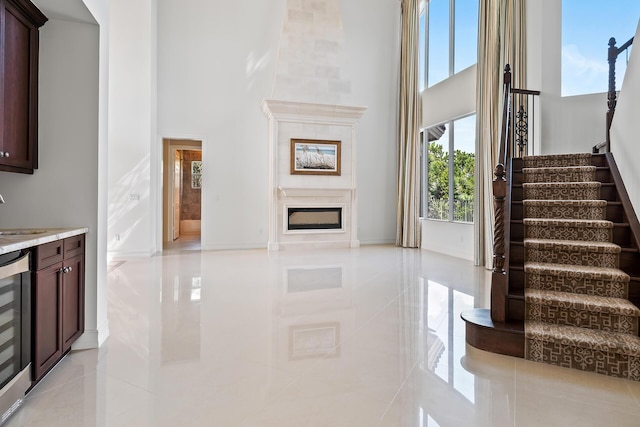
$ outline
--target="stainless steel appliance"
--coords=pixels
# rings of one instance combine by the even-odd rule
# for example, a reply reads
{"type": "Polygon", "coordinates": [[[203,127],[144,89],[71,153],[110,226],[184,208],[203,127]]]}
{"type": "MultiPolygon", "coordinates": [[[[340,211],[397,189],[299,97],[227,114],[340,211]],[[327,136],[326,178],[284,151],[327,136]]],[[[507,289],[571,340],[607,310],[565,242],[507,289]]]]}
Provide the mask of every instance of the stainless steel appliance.
{"type": "Polygon", "coordinates": [[[29,252],[17,251],[0,255],[0,415],[0,424],[4,423],[21,405],[26,391],[31,385],[30,373],[31,347],[31,291],[30,256],[29,252]]]}

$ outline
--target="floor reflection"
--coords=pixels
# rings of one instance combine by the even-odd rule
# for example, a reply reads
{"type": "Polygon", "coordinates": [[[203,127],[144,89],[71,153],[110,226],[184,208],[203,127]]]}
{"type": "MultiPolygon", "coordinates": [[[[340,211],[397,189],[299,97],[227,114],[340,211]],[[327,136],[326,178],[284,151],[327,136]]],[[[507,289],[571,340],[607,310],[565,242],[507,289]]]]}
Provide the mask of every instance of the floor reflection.
{"type": "Polygon", "coordinates": [[[637,426],[640,419],[640,384],[487,353],[465,346],[464,327],[459,312],[488,305],[489,272],[466,261],[429,252],[385,246],[369,246],[356,249],[269,252],[261,250],[169,253],[147,259],[130,259],[108,273],[110,338],[102,349],[71,353],[28,396],[26,404],[6,426],[251,426],[410,427],[602,425],[637,426]]]}

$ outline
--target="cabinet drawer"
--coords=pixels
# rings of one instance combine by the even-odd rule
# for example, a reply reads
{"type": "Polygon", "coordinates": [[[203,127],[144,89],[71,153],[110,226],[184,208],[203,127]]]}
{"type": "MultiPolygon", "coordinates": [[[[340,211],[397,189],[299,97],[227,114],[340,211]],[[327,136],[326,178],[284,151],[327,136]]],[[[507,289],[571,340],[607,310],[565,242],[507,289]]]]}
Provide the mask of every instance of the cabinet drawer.
{"type": "Polygon", "coordinates": [[[63,240],[63,249],[64,259],[65,259],[79,255],[85,252],[85,234],[74,236],[67,238],[63,240]]]}
{"type": "Polygon", "coordinates": [[[47,267],[59,262],[63,261],[63,241],[61,240],[48,243],[37,246],[35,250],[35,270],[40,270],[47,267]]]}

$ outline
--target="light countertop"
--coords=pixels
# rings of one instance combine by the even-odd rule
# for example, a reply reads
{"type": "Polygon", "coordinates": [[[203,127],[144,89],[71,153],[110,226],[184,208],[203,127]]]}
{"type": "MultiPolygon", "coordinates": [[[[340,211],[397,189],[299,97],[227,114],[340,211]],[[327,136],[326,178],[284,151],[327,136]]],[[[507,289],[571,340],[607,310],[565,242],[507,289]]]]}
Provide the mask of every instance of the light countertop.
{"type": "Polygon", "coordinates": [[[27,234],[1,234],[1,233],[19,231],[16,229],[0,229],[0,255],[2,254],[22,249],[36,246],[73,236],[86,233],[88,232],[88,228],[46,228],[22,228],[18,230],[21,232],[26,230],[27,234]]]}

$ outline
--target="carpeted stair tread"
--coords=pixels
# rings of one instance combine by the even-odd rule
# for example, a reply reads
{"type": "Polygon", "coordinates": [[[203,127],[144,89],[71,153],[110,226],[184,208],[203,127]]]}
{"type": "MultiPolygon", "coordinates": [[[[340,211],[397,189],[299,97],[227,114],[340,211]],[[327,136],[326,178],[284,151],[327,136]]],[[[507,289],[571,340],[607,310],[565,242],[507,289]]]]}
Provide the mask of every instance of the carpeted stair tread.
{"type": "Polygon", "coordinates": [[[591,166],[591,153],[579,153],[577,154],[561,154],[549,155],[527,156],[523,156],[523,167],[527,168],[538,167],[550,167],[591,166]]]}
{"type": "Polygon", "coordinates": [[[540,239],[524,238],[525,258],[524,262],[537,262],[567,264],[578,265],[589,265],[608,268],[619,268],[619,256],[621,251],[621,247],[610,242],[596,241],[540,239]]]}
{"type": "Polygon", "coordinates": [[[531,226],[560,226],[580,228],[585,227],[604,228],[609,229],[613,228],[613,222],[606,220],[576,219],[537,218],[523,218],[523,224],[531,226]]]}
{"type": "Polygon", "coordinates": [[[613,232],[613,225],[612,221],[600,220],[570,219],[552,219],[524,218],[523,223],[525,226],[525,238],[549,239],[578,240],[609,242],[612,240],[613,232]]]}
{"type": "Polygon", "coordinates": [[[538,289],[608,297],[623,298],[628,298],[630,277],[620,269],[578,265],[572,264],[542,263],[525,262],[524,266],[525,278],[524,289],[538,289]]]}
{"type": "Polygon", "coordinates": [[[525,292],[525,299],[527,303],[535,303],[542,304],[569,309],[580,310],[599,313],[606,313],[637,317],[640,317],[640,309],[628,300],[620,298],[605,297],[544,290],[527,289],[525,292]]]}
{"type": "Polygon", "coordinates": [[[524,215],[525,218],[544,218],[567,219],[583,219],[602,220],[606,218],[607,200],[562,200],[528,199],[523,201],[524,215]]]}
{"type": "Polygon", "coordinates": [[[630,276],[626,273],[619,269],[613,268],[608,268],[589,266],[548,263],[538,263],[528,262],[524,264],[524,271],[529,274],[552,275],[562,277],[567,277],[579,279],[590,279],[626,282],[630,282],[630,276]]]}
{"type": "Polygon", "coordinates": [[[595,200],[600,199],[600,193],[601,183],[597,181],[590,181],[586,182],[554,182],[532,183],[523,183],[523,200],[533,199],[570,200],[595,200]]]}
{"type": "Polygon", "coordinates": [[[569,167],[548,167],[526,168],[522,168],[523,176],[523,182],[530,183],[557,182],[577,182],[594,181],[596,176],[596,166],[571,166],[569,167]]]}
{"type": "Polygon", "coordinates": [[[640,357],[640,337],[628,334],[582,328],[573,326],[559,325],[542,322],[530,321],[525,323],[525,337],[529,339],[533,339],[586,349],[591,349],[611,353],[622,354],[636,357],[640,357]]]}
{"type": "Polygon", "coordinates": [[[546,250],[561,249],[571,249],[583,252],[595,252],[602,253],[619,254],[621,250],[620,246],[609,242],[585,241],[570,240],[536,239],[524,239],[524,244],[525,248],[548,249],[546,250]]]}

